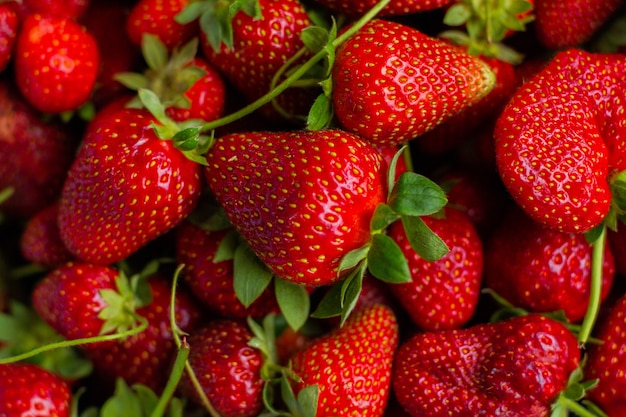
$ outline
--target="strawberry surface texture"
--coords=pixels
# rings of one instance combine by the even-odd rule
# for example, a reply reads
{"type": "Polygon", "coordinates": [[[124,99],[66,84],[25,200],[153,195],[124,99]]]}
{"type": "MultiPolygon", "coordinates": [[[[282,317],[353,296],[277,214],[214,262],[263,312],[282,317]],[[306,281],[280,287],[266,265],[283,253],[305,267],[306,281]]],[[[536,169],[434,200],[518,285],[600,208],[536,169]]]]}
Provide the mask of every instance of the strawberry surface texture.
{"type": "Polygon", "coordinates": [[[624,0],[0,0],[0,417],[626,417],[626,18],[624,0]]]}

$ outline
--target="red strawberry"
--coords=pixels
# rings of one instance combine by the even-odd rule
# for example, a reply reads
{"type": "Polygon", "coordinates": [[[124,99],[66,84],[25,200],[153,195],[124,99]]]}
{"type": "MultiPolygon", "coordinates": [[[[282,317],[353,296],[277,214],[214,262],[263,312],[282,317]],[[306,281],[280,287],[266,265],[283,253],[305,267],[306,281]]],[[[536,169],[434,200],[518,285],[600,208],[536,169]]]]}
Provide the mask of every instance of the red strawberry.
{"type": "Polygon", "coordinates": [[[551,404],[566,386],[570,375],[578,366],[580,354],[577,341],[573,334],[560,323],[539,315],[529,315],[514,318],[504,322],[476,325],[470,328],[417,334],[401,345],[396,356],[394,366],[393,385],[398,401],[414,417],[472,416],[476,415],[503,416],[549,416],[551,404]]]}
{"type": "Polygon", "coordinates": [[[485,62],[468,54],[464,49],[430,37],[410,27],[384,20],[374,20],[365,25],[362,29],[337,49],[336,60],[333,70],[333,100],[336,116],[343,126],[380,146],[403,143],[430,130],[458,112],[484,97],[494,85],[494,75],[485,62]]]}
{"type": "Polygon", "coordinates": [[[318,385],[317,417],[327,417],[341,415],[382,416],[384,412],[389,396],[391,381],[391,368],[398,341],[398,328],[395,316],[390,308],[382,305],[372,305],[356,312],[347,319],[343,326],[326,335],[314,340],[303,350],[294,355],[292,359],[292,369],[300,379],[294,389],[296,393],[308,386],[318,385]]]}
{"type": "Polygon", "coordinates": [[[592,344],[589,348],[588,360],[585,366],[585,376],[590,379],[599,379],[596,387],[588,391],[588,399],[594,402],[608,415],[612,417],[626,417],[626,296],[622,296],[610,309],[607,316],[598,324],[595,337],[601,340],[602,344],[592,344]]]}
{"type": "Polygon", "coordinates": [[[99,51],[95,40],[82,25],[68,19],[51,17],[33,13],[24,19],[16,42],[15,59],[16,82],[21,92],[34,107],[45,113],[58,113],[75,110],[87,102],[94,87],[99,68],[99,51]]]}
{"type": "Polygon", "coordinates": [[[12,2],[0,3],[0,71],[3,71],[8,65],[13,53],[14,45],[16,40],[18,28],[18,17],[15,4],[12,2]]]}
{"type": "Polygon", "coordinates": [[[69,250],[80,259],[95,263],[108,264],[124,259],[145,244],[171,229],[190,213],[199,197],[201,182],[199,165],[191,161],[168,140],[159,139],[150,123],[155,119],[144,109],[123,109],[99,120],[98,126],[90,126],[81,148],[69,171],[63,190],[59,210],[59,227],[62,238],[69,250]]]}
{"type": "Polygon", "coordinates": [[[128,36],[135,45],[141,45],[144,34],[151,34],[157,36],[162,43],[170,50],[177,46],[180,46],[186,43],[198,34],[198,25],[195,23],[180,24],[174,18],[191,2],[188,0],[140,0],[134,4],[127,18],[126,29],[128,36]]]}
{"type": "Polygon", "coordinates": [[[388,233],[400,247],[407,258],[413,281],[407,283],[390,285],[391,291],[400,302],[415,324],[425,330],[439,330],[461,327],[471,318],[477,305],[481,282],[483,266],[483,251],[480,237],[465,213],[454,209],[446,209],[442,217],[424,217],[424,221],[446,244],[451,250],[438,261],[430,262],[421,258],[411,247],[401,222],[394,223],[390,228],[388,233]]]}
{"type": "MultiPolygon", "coordinates": [[[[188,339],[190,352],[188,360],[205,394],[220,416],[227,417],[250,417],[258,415],[263,408],[262,397],[263,380],[261,378],[261,367],[263,363],[262,353],[248,345],[253,336],[246,326],[239,322],[231,320],[215,320],[196,330],[188,339]]],[[[180,383],[179,388],[185,397],[200,401],[194,387],[188,377],[184,376],[180,383]]]]}
{"type": "MultiPolygon", "coordinates": [[[[437,9],[445,6],[455,0],[392,0],[379,12],[378,16],[399,15],[404,15],[418,13],[437,9]]],[[[327,7],[335,13],[344,14],[350,16],[358,16],[363,14],[373,8],[379,2],[375,0],[317,0],[317,2],[327,7]]]]}
{"type": "Polygon", "coordinates": [[[55,203],[50,206],[43,209],[28,220],[25,226],[20,241],[20,246],[21,252],[25,259],[31,262],[42,266],[46,268],[54,268],[72,260],[74,257],[67,249],[61,239],[57,223],[59,204],[55,203]]]}
{"type": "Polygon", "coordinates": [[[40,14],[53,17],[62,18],[66,18],[76,20],[82,16],[91,4],[91,0],[21,0],[21,8],[20,12],[23,17],[29,14],[40,14]]]}
{"type": "Polygon", "coordinates": [[[370,219],[377,205],[385,200],[385,164],[380,153],[355,135],[338,130],[323,131],[255,132],[228,135],[218,138],[207,156],[206,179],[213,193],[233,225],[260,259],[279,277],[295,283],[311,285],[323,285],[339,280],[338,268],[341,258],[351,250],[359,248],[370,240],[370,219]]]}
{"type": "Polygon", "coordinates": [[[609,211],[611,199],[610,181],[612,175],[626,168],[624,153],[624,104],[621,98],[625,92],[626,57],[616,54],[592,54],[579,50],[570,50],[557,54],[548,65],[518,90],[498,119],[494,133],[498,171],[504,184],[516,202],[536,221],[564,232],[585,232],[601,223],[609,211]]]}
{"type": "Polygon", "coordinates": [[[70,417],[70,406],[72,394],[68,385],[60,378],[36,365],[23,363],[0,364],[0,415],[9,417],[28,416],[64,417],[70,417]]]}
{"type": "Polygon", "coordinates": [[[620,0],[536,0],[535,9],[535,30],[540,41],[547,47],[553,49],[564,49],[579,46],[592,37],[596,32],[614,13],[622,3],[620,0]]]}
{"type": "MultiPolygon", "coordinates": [[[[509,213],[489,238],[485,253],[485,285],[514,305],[538,313],[563,311],[570,322],[579,322],[585,315],[590,298],[592,249],[583,234],[572,234],[560,232],[546,228],[528,217],[520,210],[515,209],[509,213]]],[[[604,257],[601,300],[605,299],[613,283],[615,268],[612,252],[607,248],[604,257]]]]}

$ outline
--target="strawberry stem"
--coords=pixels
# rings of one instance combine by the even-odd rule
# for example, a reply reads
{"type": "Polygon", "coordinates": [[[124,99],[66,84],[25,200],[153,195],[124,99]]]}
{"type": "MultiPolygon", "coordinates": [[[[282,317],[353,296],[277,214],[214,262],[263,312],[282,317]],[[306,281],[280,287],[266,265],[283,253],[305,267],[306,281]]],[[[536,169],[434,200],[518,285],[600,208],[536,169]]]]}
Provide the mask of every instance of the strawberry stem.
{"type": "MultiPolygon", "coordinates": [[[[309,71],[312,67],[325,57],[327,53],[327,49],[322,49],[305,62],[273,89],[258,99],[235,112],[223,117],[204,124],[200,127],[202,132],[206,132],[228,124],[252,113],[264,105],[272,101],[309,71]]],[[[356,33],[366,24],[371,21],[391,0],[381,0],[342,34],[333,41],[332,45],[336,48],[346,41],[356,33]]]]}
{"type": "MultiPolygon", "coordinates": [[[[597,415],[589,410],[581,404],[575,401],[564,396],[561,396],[558,401],[562,407],[565,413],[564,415],[568,415],[567,411],[573,412],[576,416],[583,417],[598,417],[597,415]]],[[[553,417],[559,417],[554,415],[553,415],[553,417]]]]}
{"type": "Polygon", "coordinates": [[[150,415],[150,417],[161,417],[165,414],[170,401],[174,395],[180,380],[184,372],[187,359],[189,355],[189,346],[185,338],[183,338],[181,347],[178,351],[176,358],[166,385],[154,409],[150,415]]]}
{"type": "Polygon", "coordinates": [[[599,310],[602,286],[602,279],[604,255],[606,240],[606,225],[602,225],[600,233],[598,237],[592,244],[593,249],[592,253],[590,293],[589,304],[578,335],[578,340],[582,346],[588,341],[594,326],[599,310]]]}

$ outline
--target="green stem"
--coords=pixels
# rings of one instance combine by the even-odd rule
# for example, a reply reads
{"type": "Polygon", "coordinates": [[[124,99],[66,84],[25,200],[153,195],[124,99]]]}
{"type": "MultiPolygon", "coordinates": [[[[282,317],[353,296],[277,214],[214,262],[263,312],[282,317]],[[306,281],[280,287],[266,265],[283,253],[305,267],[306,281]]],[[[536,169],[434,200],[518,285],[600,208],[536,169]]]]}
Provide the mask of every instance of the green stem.
{"type": "Polygon", "coordinates": [[[573,400],[564,397],[560,397],[559,402],[563,405],[565,409],[573,412],[580,417],[598,417],[597,415],[586,408],[581,404],[573,400]]]}
{"type": "MultiPolygon", "coordinates": [[[[237,111],[221,118],[204,124],[201,128],[202,133],[228,124],[252,113],[264,105],[271,102],[273,99],[283,92],[304,75],[316,64],[325,57],[327,53],[326,49],[322,49],[300,66],[272,90],[258,99],[237,111]]],[[[340,36],[335,39],[332,44],[335,49],[347,40],[357,32],[377,15],[391,0],[380,0],[377,4],[352,25],[340,36]]]]}
{"type": "Polygon", "coordinates": [[[602,285],[602,279],[604,255],[606,240],[606,226],[603,225],[599,236],[592,244],[591,278],[589,304],[578,335],[578,340],[582,346],[587,342],[592,332],[599,311],[602,285]]]}
{"type": "Polygon", "coordinates": [[[185,364],[189,355],[189,346],[184,339],[181,347],[178,351],[176,358],[166,385],[155,408],[149,417],[162,417],[165,413],[171,399],[174,395],[180,380],[185,370],[185,364]]]}

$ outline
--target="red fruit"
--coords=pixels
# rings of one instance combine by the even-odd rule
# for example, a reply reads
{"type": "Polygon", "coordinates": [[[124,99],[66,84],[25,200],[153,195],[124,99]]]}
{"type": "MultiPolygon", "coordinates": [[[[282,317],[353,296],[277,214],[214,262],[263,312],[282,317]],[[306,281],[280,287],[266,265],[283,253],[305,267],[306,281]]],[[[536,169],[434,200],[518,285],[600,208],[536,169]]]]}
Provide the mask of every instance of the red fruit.
{"type": "Polygon", "coordinates": [[[144,34],[151,34],[157,36],[162,43],[170,50],[186,43],[198,34],[198,26],[196,23],[180,24],[174,18],[191,2],[188,0],[139,0],[133,7],[127,18],[126,29],[128,36],[135,45],[141,45],[144,34]]]}
{"type": "Polygon", "coordinates": [[[356,312],[347,319],[343,326],[326,335],[314,340],[303,350],[294,355],[292,362],[292,370],[302,379],[296,385],[294,391],[298,392],[305,387],[317,384],[319,392],[316,417],[326,417],[342,415],[383,416],[389,397],[393,357],[398,343],[398,328],[395,316],[390,308],[382,305],[372,305],[356,312]]]}
{"type": "Polygon", "coordinates": [[[464,49],[430,37],[410,27],[384,20],[374,20],[365,25],[361,30],[338,48],[333,73],[333,100],[336,116],[343,126],[380,146],[403,143],[430,130],[458,112],[479,100],[490,91],[494,83],[494,75],[485,62],[467,53],[464,49]]]}
{"type": "MultiPolygon", "coordinates": [[[[377,14],[380,16],[413,14],[441,8],[455,0],[392,0],[377,14]]],[[[335,13],[351,16],[358,16],[364,14],[375,6],[379,2],[375,0],[317,0],[317,2],[327,7],[335,13]]]]}
{"type": "MultiPolygon", "coordinates": [[[[485,253],[485,285],[514,305],[538,313],[563,311],[570,322],[578,322],[585,316],[590,296],[592,248],[582,234],[570,234],[549,229],[530,219],[521,211],[513,210],[504,219],[488,240],[485,253]]],[[[607,248],[604,255],[601,300],[605,299],[611,289],[615,272],[614,259],[611,251],[607,248]]]]}
{"type": "Polygon", "coordinates": [[[586,380],[599,379],[596,387],[588,391],[587,398],[599,406],[608,415],[612,417],[626,417],[626,296],[622,296],[610,309],[607,316],[598,324],[595,336],[603,342],[599,344],[589,344],[588,360],[584,369],[586,380]]]}
{"type": "Polygon", "coordinates": [[[21,0],[20,12],[23,17],[30,14],[39,14],[59,18],[64,18],[76,20],[82,16],[91,4],[91,0],[21,0]]]}
{"type": "Polygon", "coordinates": [[[28,16],[24,19],[16,42],[15,59],[15,78],[20,91],[33,106],[45,113],[59,113],[78,109],[88,100],[94,87],[99,68],[99,51],[95,40],[82,25],[68,19],[51,17],[38,14],[28,16]]]}
{"type": "Polygon", "coordinates": [[[8,64],[13,54],[13,50],[17,35],[18,27],[18,16],[16,10],[16,8],[12,2],[0,3],[0,71],[4,71],[8,64]]]}
{"type": "Polygon", "coordinates": [[[540,41],[547,47],[553,49],[564,49],[579,46],[591,38],[594,34],[614,13],[622,3],[621,0],[535,0],[535,30],[540,41]]]}
{"type": "Polygon", "coordinates": [[[462,211],[446,208],[444,218],[424,217],[423,219],[427,226],[446,243],[450,251],[437,261],[431,262],[422,259],[411,247],[401,222],[393,223],[388,232],[389,236],[393,238],[403,251],[408,262],[412,278],[412,282],[400,284],[390,284],[391,291],[400,302],[415,324],[424,330],[441,330],[461,327],[472,317],[478,301],[483,267],[483,251],[480,237],[467,216],[462,211]]]}
{"type": "Polygon", "coordinates": [[[69,250],[78,258],[88,262],[108,264],[124,259],[145,244],[173,228],[189,214],[197,202],[201,187],[200,169],[198,164],[187,159],[182,152],[174,148],[172,141],[158,138],[150,124],[155,120],[145,109],[123,109],[100,119],[98,126],[90,126],[80,150],[69,171],[62,193],[59,211],[59,227],[62,238],[69,250]]]}
{"type": "Polygon", "coordinates": [[[24,228],[20,241],[20,247],[23,257],[30,262],[40,265],[46,268],[54,268],[72,260],[74,257],[67,249],[61,239],[57,222],[59,207],[57,202],[43,209],[28,220],[24,228]]]}
{"type": "MultiPolygon", "coordinates": [[[[220,416],[227,417],[250,417],[258,415],[263,408],[262,395],[263,381],[260,374],[263,361],[261,352],[247,345],[253,336],[246,326],[238,322],[230,320],[217,320],[209,323],[193,332],[188,338],[190,352],[188,360],[205,394],[220,416]]],[[[179,388],[185,397],[200,401],[197,392],[186,374],[181,381],[179,388]]]]}
{"type": "Polygon", "coordinates": [[[535,220],[557,230],[576,233],[586,232],[600,223],[608,213],[611,200],[610,181],[612,175],[626,168],[624,137],[624,104],[622,100],[626,86],[623,81],[626,70],[626,57],[618,54],[592,54],[579,50],[570,50],[556,55],[551,62],[532,79],[519,88],[498,119],[494,133],[497,166],[503,182],[515,201],[535,220]]]}
{"type": "Polygon", "coordinates": [[[338,268],[341,258],[350,251],[361,247],[370,240],[370,219],[377,205],[384,201],[386,195],[385,174],[386,166],[380,153],[355,135],[338,130],[323,131],[255,132],[228,135],[218,138],[207,156],[206,179],[213,193],[233,225],[260,259],[280,278],[296,283],[310,285],[325,285],[339,280],[338,268]]]}
{"type": "Polygon", "coordinates": [[[66,417],[70,416],[71,391],[66,382],[53,374],[36,365],[24,363],[0,364],[0,415],[10,417],[42,416],[51,417],[66,417]]]}
{"type": "Polygon", "coordinates": [[[550,414],[550,407],[557,395],[567,386],[569,376],[578,366],[580,354],[576,338],[560,323],[539,315],[527,315],[496,323],[476,325],[470,328],[417,334],[400,346],[394,362],[393,387],[399,402],[410,415],[415,417],[472,416],[478,415],[501,416],[546,416],[550,414]]]}

